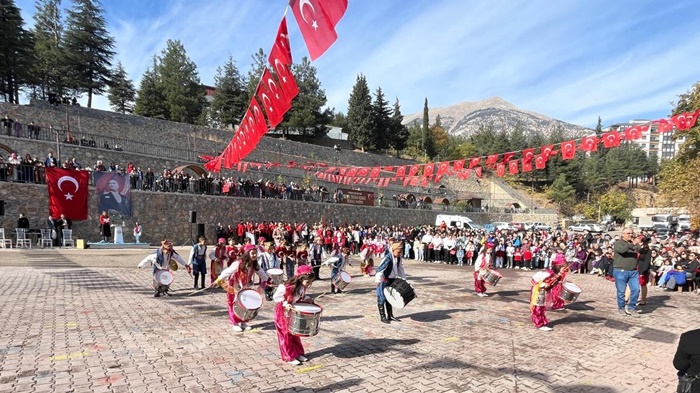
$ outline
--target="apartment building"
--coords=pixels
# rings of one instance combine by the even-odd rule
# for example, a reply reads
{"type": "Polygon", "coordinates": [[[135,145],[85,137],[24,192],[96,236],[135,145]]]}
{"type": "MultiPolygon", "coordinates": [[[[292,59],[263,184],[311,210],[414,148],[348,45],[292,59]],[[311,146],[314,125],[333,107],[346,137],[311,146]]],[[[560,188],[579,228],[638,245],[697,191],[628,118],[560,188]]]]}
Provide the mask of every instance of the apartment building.
{"type": "MultiPolygon", "coordinates": [[[[652,124],[650,129],[644,133],[642,138],[631,142],[640,146],[647,155],[656,154],[659,161],[674,158],[680,147],[685,141],[686,137],[680,137],[674,140],[673,136],[678,131],[674,131],[663,133],[659,133],[656,125],[652,124]]],[[[603,130],[605,132],[613,130],[623,132],[627,128],[645,124],[649,122],[648,120],[632,120],[626,123],[617,123],[609,126],[603,130]]]]}

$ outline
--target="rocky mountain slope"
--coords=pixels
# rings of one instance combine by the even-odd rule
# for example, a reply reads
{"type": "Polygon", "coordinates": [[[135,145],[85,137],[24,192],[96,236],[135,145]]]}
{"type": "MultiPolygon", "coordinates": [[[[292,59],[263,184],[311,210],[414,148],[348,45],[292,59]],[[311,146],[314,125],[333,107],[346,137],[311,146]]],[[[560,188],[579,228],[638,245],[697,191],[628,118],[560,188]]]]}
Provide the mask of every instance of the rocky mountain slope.
{"type": "MultiPolygon", "coordinates": [[[[452,135],[468,136],[477,131],[481,127],[491,123],[496,130],[506,129],[511,130],[520,122],[527,135],[539,130],[545,135],[549,135],[557,126],[561,126],[567,136],[578,137],[588,135],[592,131],[584,127],[553,119],[538,113],[521,109],[499,97],[494,97],[485,100],[473,102],[463,102],[451,106],[439,108],[429,108],[430,124],[434,123],[436,116],[440,115],[442,125],[452,135]]],[[[404,117],[404,124],[409,124],[415,121],[422,122],[423,112],[421,111],[404,117]]]]}

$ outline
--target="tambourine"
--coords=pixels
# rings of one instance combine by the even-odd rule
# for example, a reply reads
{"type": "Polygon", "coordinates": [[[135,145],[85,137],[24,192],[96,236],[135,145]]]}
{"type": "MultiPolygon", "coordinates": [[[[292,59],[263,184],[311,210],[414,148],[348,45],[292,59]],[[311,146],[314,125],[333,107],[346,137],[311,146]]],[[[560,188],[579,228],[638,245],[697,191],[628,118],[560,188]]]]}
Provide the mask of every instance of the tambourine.
{"type": "Polygon", "coordinates": [[[179,270],[178,269],[178,263],[176,261],[172,260],[169,262],[169,266],[170,270],[175,271],[179,270]]]}

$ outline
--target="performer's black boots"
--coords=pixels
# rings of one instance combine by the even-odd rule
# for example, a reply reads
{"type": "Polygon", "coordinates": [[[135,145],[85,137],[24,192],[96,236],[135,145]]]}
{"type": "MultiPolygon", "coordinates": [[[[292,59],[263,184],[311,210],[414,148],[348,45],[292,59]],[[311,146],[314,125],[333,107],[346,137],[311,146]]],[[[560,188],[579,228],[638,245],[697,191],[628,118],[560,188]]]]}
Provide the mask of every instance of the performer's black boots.
{"type": "Polygon", "coordinates": [[[199,278],[199,273],[194,273],[194,289],[195,289],[199,288],[197,287],[197,283],[199,278]]]}
{"type": "Polygon", "coordinates": [[[330,286],[331,290],[330,293],[333,294],[335,293],[335,287],[333,283],[331,283],[330,286]]]}
{"type": "Polygon", "coordinates": [[[386,308],[387,318],[390,321],[394,321],[401,322],[400,320],[396,319],[393,315],[393,309],[390,303],[388,302],[385,303],[386,308]]]}
{"type": "Polygon", "coordinates": [[[272,289],[270,288],[266,288],[265,291],[265,296],[267,301],[272,301],[273,299],[272,289]]]}
{"type": "MultiPolygon", "coordinates": [[[[201,274],[201,288],[204,289],[205,287],[205,282],[206,274],[201,274]]],[[[195,285],[196,287],[196,282],[195,285]]]]}
{"type": "Polygon", "coordinates": [[[386,323],[390,323],[390,320],[386,317],[383,305],[379,304],[378,303],[378,308],[381,319],[381,322],[386,323]]]}

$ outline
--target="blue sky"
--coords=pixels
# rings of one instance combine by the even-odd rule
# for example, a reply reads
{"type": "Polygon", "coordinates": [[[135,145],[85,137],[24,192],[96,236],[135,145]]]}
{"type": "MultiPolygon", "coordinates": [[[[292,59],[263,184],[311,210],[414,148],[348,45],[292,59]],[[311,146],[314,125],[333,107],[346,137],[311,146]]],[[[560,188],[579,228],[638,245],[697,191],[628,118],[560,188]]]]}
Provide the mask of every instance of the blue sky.
{"type": "MultiPolygon", "coordinates": [[[[473,101],[499,96],[519,107],[572,123],[593,127],[601,115],[604,124],[643,118],[649,119],[667,116],[677,96],[687,91],[699,80],[700,34],[697,24],[700,11],[695,0],[664,2],[653,1],[459,0],[349,0],[348,11],[337,27],[339,39],[315,64],[330,106],[345,111],[349,94],[359,73],[365,74],[372,92],[380,85],[391,102],[398,96],[405,115],[422,110],[424,97],[428,98],[430,107],[441,107],[464,101],[473,101]]],[[[164,48],[167,39],[179,39],[197,65],[202,83],[212,84],[216,70],[231,54],[243,72],[247,72],[254,52],[261,47],[268,53],[287,4],[287,0],[103,0],[109,29],[116,40],[117,56],[137,86],[142,74],[150,64],[151,56],[164,48]]],[[[293,57],[297,61],[308,54],[290,9],[288,19],[293,57]]],[[[17,0],[26,22],[31,25],[35,1],[17,0]]],[[[108,110],[107,99],[99,96],[93,106],[108,110]]]]}

